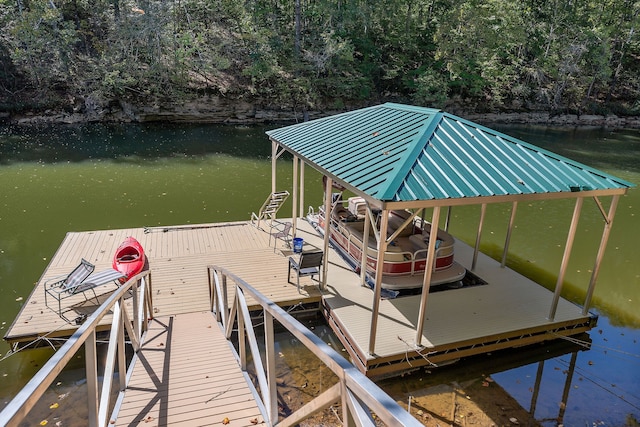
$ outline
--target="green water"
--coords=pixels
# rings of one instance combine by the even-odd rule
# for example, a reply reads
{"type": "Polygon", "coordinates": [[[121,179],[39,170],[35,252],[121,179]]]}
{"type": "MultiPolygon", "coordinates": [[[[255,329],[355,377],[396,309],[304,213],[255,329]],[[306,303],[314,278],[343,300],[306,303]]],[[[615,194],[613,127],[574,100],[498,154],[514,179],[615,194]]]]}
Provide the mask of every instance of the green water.
{"type": "MultiPolygon", "coordinates": [[[[199,126],[94,125],[35,128],[0,128],[0,329],[4,334],[68,231],[127,228],[160,225],[191,224],[248,219],[252,211],[257,211],[270,190],[271,165],[270,156],[271,145],[262,128],[199,126]]],[[[600,313],[599,331],[591,336],[604,347],[616,340],[616,348],[625,354],[624,362],[608,359],[613,351],[586,352],[588,359],[603,360],[597,371],[626,393],[630,406],[619,402],[618,394],[595,387],[584,396],[579,392],[571,395],[572,402],[581,402],[580,410],[567,411],[567,418],[577,420],[597,418],[604,409],[584,403],[595,394],[603,402],[620,404],[620,412],[609,416],[613,425],[622,425],[628,413],[640,417],[640,331],[640,268],[637,247],[640,237],[640,190],[634,189],[621,199],[593,301],[593,311],[600,313]]],[[[640,183],[640,132],[631,131],[584,130],[511,127],[501,131],[601,169],[632,182],[640,183]]],[[[573,208],[573,201],[519,204],[508,264],[548,286],[554,286],[573,208]]],[[[586,199],[565,284],[565,296],[581,304],[602,232],[603,220],[595,204],[586,199]]],[[[52,351],[44,349],[21,353],[0,362],[0,408],[33,374],[52,351]]],[[[483,250],[499,258],[507,227],[511,204],[489,205],[482,241],[483,250]]],[[[462,207],[452,210],[452,233],[473,245],[480,207],[462,207]]],[[[306,168],[306,205],[321,205],[320,175],[306,168]]],[[[502,384],[517,400],[528,400],[526,381],[515,381],[506,373],[502,384]]],[[[290,189],[291,163],[285,158],[278,162],[278,189],[290,189]]],[[[530,375],[516,369],[510,371],[514,377],[530,375]]],[[[563,391],[560,381],[550,396],[563,391]]],[[[0,351],[4,355],[10,349],[3,341],[0,351]]],[[[607,208],[610,200],[602,200],[607,208]]]]}

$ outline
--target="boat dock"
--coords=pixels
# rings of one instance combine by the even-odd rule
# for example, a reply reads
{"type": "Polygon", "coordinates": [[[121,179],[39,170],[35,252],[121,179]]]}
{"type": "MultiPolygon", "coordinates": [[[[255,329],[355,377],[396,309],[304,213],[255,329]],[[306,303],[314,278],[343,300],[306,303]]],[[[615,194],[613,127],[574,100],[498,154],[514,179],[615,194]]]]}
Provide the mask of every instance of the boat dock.
{"type": "MultiPolygon", "coordinates": [[[[265,421],[274,424],[279,418],[275,372],[274,318],[337,374],[339,381],[289,416],[283,425],[294,425],[340,400],[345,419],[374,413],[389,425],[412,425],[416,422],[368,378],[379,378],[456,361],[462,358],[577,335],[594,328],[597,318],[588,311],[619,200],[633,184],[440,110],[389,103],[265,132],[272,143],[271,193],[253,220],[271,221],[291,193],[291,213],[283,238],[304,238],[303,252],[323,250],[322,282],[307,276],[300,278],[300,290],[287,277],[293,252],[270,232],[253,225],[253,221],[68,233],[4,338],[16,347],[75,335],[63,345],[65,358],[80,341],[95,354],[96,332],[110,328],[109,353],[122,352],[125,327],[137,356],[132,374],[150,392],[130,411],[169,423],[171,410],[180,406],[181,394],[164,394],[167,365],[180,366],[192,353],[178,349],[182,343],[169,339],[173,326],[182,328],[185,315],[190,333],[212,324],[210,313],[214,311],[217,325],[222,325],[227,341],[238,331],[238,353],[220,357],[232,359],[247,380],[247,359],[255,360],[261,412],[265,421]],[[403,274],[419,275],[421,294],[390,297],[382,293],[387,250],[403,230],[418,216],[439,227],[442,209],[447,231],[452,207],[479,205],[480,211],[475,248],[454,238],[456,266],[462,266],[454,284],[432,280],[437,268],[439,238],[417,238],[425,253],[424,268],[418,269],[415,254],[400,252],[401,262],[411,261],[411,269],[403,274]],[[559,199],[576,200],[554,292],[505,267],[518,204],[559,199]],[[311,224],[299,218],[304,205],[305,164],[324,175],[324,212],[331,212],[345,189],[363,200],[365,224],[373,224],[377,242],[373,291],[331,245],[328,226],[322,239],[311,224]],[[115,248],[129,236],[138,240],[146,252],[149,268],[119,287],[114,282],[102,285],[93,299],[78,295],[66,299],[63,311],[46,307],[44,285],[55,276],[69,273],[84,259],[95,265],[100,277],[108,277],[115,248]],[[590,198],[604,221],[602,235],[582,308],[560,297],[583,205],[590,198]],[[484,218],[489,203],[511,203],[502,263],[479,252],[484,218]],[[351,360],[347,361],[287,313],[321,311],[351,360]],[[293,174],[291,191],[277,191],[277,159],[285,152],[291,154],[293,174]],[[142,336],[149,319],[167,339],[157,356],[152,348],[139,347],[153,330],[142,336]],[[259,313],[263,316],[266,361],[263,365],[252,324],[259,313]],[[390,212],[411,212],[398,226],[390,223],[390,212]],[[159,358],[157,366],[144,362],[153,355],[159,358]],[[600,199],[611,198],[607,209],[600,199]],[[369,410],[354,407],[363,402],[369,410]]],[[[87,365],[90,407],[98,395],[96,367],[87,365]]],[[[136,394],[121,376],[121,397],[118,402],[123,411],[136,394]]],[[[93,419],[105,421],[108,402],[101,402],[99,410],[90,409],[93,419]]],[[[168,376],[172,384],[179,384],[192,373],[188,369],[176,377],[168,376]]],[[[177,420],[198,409],[176,408],[177,420]]],[[[27,386],[35,393],[42,381],[34,377],[27,386]]],[[[202,363],[202,372],[194,367],[195,375],[207,375],[208,364],[202,363]]],[[[201,405],[202,395],[187,398],[191,404],[201,405]]],[[[31,399],[24,398],[17,411],[31,406],[31,399]]],[[[47,380],[50,385],[55,367],[50,367],[47,380]]],[[[124,354],[118,354],[120,368],[124,368],[124,354]]],[[[109,386],[111,375],[105,374],[103,384],[109,386]]],[[[374,425],[374,419],[369,419],[359,424],[374,425]]]]}
{"type": "MultiPolygon", "coordinates": [[[[96,264],[96,270],[109,267],[113,252],[125,237],[132,236],[141,241],[149,260],[153,293],[154,317],[162,318],[210,310],[207,266],[215,264],[224,267],[253,286],[269,299],[284,308],[302,307],[308,310],[323,310],[327,321],[349,353],[352,363],[368,376],[375,377],[390,375],[424,366],[451,362],[467,356],[554,339],[561,335],[573,335],[589,330],[596,320],[590,314],[583,315],[581,308],[561,298],[553,322],[546,318],[553,299],[553,293],[483,254],[479,255],[474,273],[484,280],[486,284],[430,293],[421,346],[416,344],[416,327],[421,295],[405,296],[381,301],[374,353],[369,353],[372,289],[360,286],[360,279],[334,249],[329,250],[329,267],[326,291],[320,292],[316,279],[301,277],[301,294],[294,285],[287,282],[288,257],[293,253],[278,239],[275,252],[268,232],[258,229],[247,222],[227,223],[145,229],[130,229],[69,233],[66,237],[4,338],[11,343],[21,345],[45,336],[49,338],[70,336],[78,326],[61,319],[55,311],[44,306],[43,280],[71,270],[83,257],[96,264]]],[[[308,222],[299,219],[296,236],[304,238],[304,251],[322,248],[323,240],[308,222]]],[[[470,269],[474,250],[464,243],[456,240],[456,261],[470,269]]],[[[79,312],[88,308],[81,300],[77,305],[79,312]]],[[[109,316],[104,316],[104,328],[109,328],[109,316]]],[[[114,289],[114,285],[105,285],[105,292],[114,289]]]]}
{"type": "MultiPolygon", "coordinates": [[[[30,395],[37,384],[54,382],[57,354],[62,353],[66,359],[72,356],[67,344],[95,346],[95,328],[88,323],[94,316],[81,325],[66,321],[44,305],[44,281],[74,268],[82,257],[94,262],[97,270],[109,268],[113,252],[124,238],[132,235],[141,242],[148,257],[149,267],[143,287],[151,293],[153,318],[147,320],[144,338],[131,338],[132,343],[142,343],[132,360],[126,382],[107,421],[109,425],[129,425],[145,423],[152,425],[271,425],[278,416],[275,374],[272,370],[268,382],[260,381],[260,374],[248,374],[242,344],[237,351],[228,339],[211,309],[212,302],[209,285],[210,267],[217,264],[232,272],[262,295],[247,293],[247,309],[273,312],[272,301],[281,309],[276,318],[283,322],[285,312],[321,311],[322,295],[314,278],[300,277],[301,290],[287,281],[288,257],[293,252],[280,240],[270,246],[269,233],[245,222],[149,229],[132,229],[68,233],[5,337],[15,345],[25,345],[41,337],[65,339],[74,334],[42,369],[47,375],[46,379],[34,377],[24,392],[30,395]],[[259,389],[251,384],[253,375],[258,375],[259,389]],[[93,338],[86,338],[89,330],[94,330],[93,338]],[[272,393],[270,400],[264,393],[272,393]]],[[[420,425],[417,421],[339,354],[317,337],[308,337],[302,326],[288,330],[308,347],[346,383],[334,385],[291,416],[290,426],[339,399],[346,388],[389,425],[420,425]]],[[[117,365],[117,346],[112,349],[111,342],[120,340],[124,348],[124,326],[132,317],[123,316],[118,308],[97,319],[104,331],[111,327],[113,318],[119,318],[118,334],[110,334],[108,366],[117,365]]],[[[102,417],[103,409],[112,406],[101,402],[109,393],[98,394],[95,367],[87,367],[89,406],[100,399],[100,408],[89,408],[89,413],[102,417]]],[[[333,250],[329,255],[331,269],[336,280],[354,283],[357,277],[333,250]]],[[[321,239],[308,223],[299,222],[298,236],[305,236],[304,251],[321,248],[321,239]]],[[[121,290],[108,283],[98,299],[104,304],[114,304],[131,285],[132,279],[121,290]]],[[[0,415],[0,424],[7,420],[10,426],[23,409],[11,404],[0,415]]],[[[92,307],[81,297],[81,301],[71,301],[72,309],[79,313],[92,307]]],[[[134,298],[124,298],[124,312],[136,312],[134,298]]],[[[22,406],[33,404],[28,397],[16,396],[22,406]]],[[[268,357],[275,358],[272,343],[266,343],[268,357]]],[[[95,349],[86,357],[89,364],[96,363],[95,349]]],[[[276,365],[272,359],[266,363],[268,371],[276,365]]],[[[252,351],[252,360],[259,356],[252,351]]]]}

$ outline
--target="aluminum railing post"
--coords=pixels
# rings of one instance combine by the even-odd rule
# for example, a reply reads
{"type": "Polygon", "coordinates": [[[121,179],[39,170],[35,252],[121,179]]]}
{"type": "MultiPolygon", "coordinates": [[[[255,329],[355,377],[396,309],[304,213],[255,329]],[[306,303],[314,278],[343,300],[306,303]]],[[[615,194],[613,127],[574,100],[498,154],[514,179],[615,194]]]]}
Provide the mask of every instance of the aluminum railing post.
{"type": "Polygon", "coordinates": [[[106,426],[108,414],[110,407],[110,399],[114,373],[118,349],[118,339],[121,332],[122,325],[121,314],[121,300],[114,305],[112,311],[112,322],[109,339],[105,365],[103,374],[102,389],[100,395],[100,401],[98,409],[98,422],[100,426],[106,426]]]}
{"type": "Polygon", "coordinates": [[[140,311],[138,308],[139,300],[139,296],[137,290],[137,281],[133,285],[131,289],[133,302],[133,319],[134,331],[137,339],[139,340],[142,335],[140,320],[140,311]]]}
{"type": "Polygon", "coordinates": [[[218,304],[221,308],[225,326],[229,324],[230,321],[232,321],[229,316],[228,297],[228,293],[227,278],[226,274],[222,274],[222,300],[218,304]]]}
{"type": "Polygon", "coordinates": [[[276,423],[278,419],[277,390],[276,371],[275,345],[274,326],[273,317],[269,312],[265,311],[264,316],[265,346],[266,367],[269,398],[270,405],[267,409],[269,413],[270,420],[272,424],[276,423]]]}
{"type": "MultiPolygon", "coordinates": [[[[247,370],[247,361],[246,340],[245,321],[241,310],[237,309],[237,314],[238,336],[238,353],[239,351],[241,369],[246,372],[247,370]]],[[[236,295],[235,302],[236,306],[239,306],[239,294],[236,289],[236,295]]],[[[233,321],[229,318],[229,322],[233,321]]]]}
{"type": "Polygon", "coordinates": [[[140,332],[140,339],[146,329],[146,321],[147,317],[145,315],[146,288],[141,280],[137,281],[135,286],[134,284],[134,292],[137,291],[139,292],[138,305],[137,307],[139,315],[140,329],[139,334],[140,332]]]}
{"type": "MultiPolygon", "coordinates": [[[[213,277],[215,270],[210,266],[208,267],[207,268],[207,274],[209,293],[209,299],[210,311],[215,314],[215,292],[214,281],[213,277]]],[[[216,314],[216,320],[220,322],[220,320],[216,314]]]]}
{"type": "Polygon", "coordinates": [[[340,384],[340,392],[342,411],[342,427],[349,427],[352,423],[350,422],[352,419],[350,415],[350,409],[348,403],[348,391],[344,377],[339,378],[340,384]]]}
{"type": "Polygon", "coordinates": [[[151,319],[154,317],[153,308],[153,293],[151,273],[150,271],[149,273],[146,277],[146,279],[143,277],[144,282],[147,288],[147,304],[148,304],[147,308],[148,314],[147,312],[146,318],[151,319]]]}
{"type": "MultiPolygon", "coordinates": [[[[126,377],[127,371],[126,360],[125,337],[125,326],[126,316],[124,316],[127,310],[123,310],[122,313],[123,315],[119,326],[117,342],[118,350],[117,354],[118,360],[119,388],[120,391],[124,391],[126,387],[126,377]]],[[[121,300],[122,304],[124,303],[124,300],[121,300]]]]}
{"type": "Polygon", "coordinates": [[[98,402],[99,398],[98,393],[97,351],[96,348],[96,332],[94,328],[88,336],[84,344],[85,350],[85,359],[87,382],[88,416],[88,423],[89,427],[98,427],[98,402]]]}

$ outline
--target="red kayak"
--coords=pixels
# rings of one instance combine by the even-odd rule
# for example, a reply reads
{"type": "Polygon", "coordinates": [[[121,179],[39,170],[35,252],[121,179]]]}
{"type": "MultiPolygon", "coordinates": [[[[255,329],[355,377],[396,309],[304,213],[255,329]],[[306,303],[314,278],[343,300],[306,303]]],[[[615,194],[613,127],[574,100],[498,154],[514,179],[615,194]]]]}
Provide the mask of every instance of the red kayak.
{"type": "Polygon", "coordinates": [[[115,253],[112,266],[116,270],[126,275],[126,278],[119,279],[121,283],[125,283],[130,278],[142,271],[145,265],[146,258],[141,244],[134,237],[127,237],[123,243],[118,248],[115,253]]]}

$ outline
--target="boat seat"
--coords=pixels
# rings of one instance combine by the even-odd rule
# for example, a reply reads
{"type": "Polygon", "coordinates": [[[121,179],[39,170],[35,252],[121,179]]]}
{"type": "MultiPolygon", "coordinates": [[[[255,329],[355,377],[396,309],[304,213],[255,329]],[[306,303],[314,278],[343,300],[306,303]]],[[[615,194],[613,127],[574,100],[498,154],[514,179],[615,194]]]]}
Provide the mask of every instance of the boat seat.
{"type": "MultiPolygon", "coordinates": [[[[386,252],[391,252],[398,253],[405,252],[399,242],[395,241],[387,245],[386,252]]],[[[374,243],[374,249],[375,247],[375,241],[374,243]]]]}
{"type": "MultiPolygon", "coordinates": [[[[401,211],[397,213],[390,213],[388,223],[388,232],[387,232],[389,236],[394,233],[397,229],[401,227],[404,222],[411,214],[409,212],[401,211]]],[[[407,237],[413,234],[413,225],[408,225],[399,233],[398,237],[407,237]]]]}
{"type": "MultiPolygon", "coordinates": [[[[413,247],[414,251],[425,249],[428,249],[429,235],[415,234],[408,237],[413,247]]],[[[442,240],[438,239],[436,242],[436,250],[442,241],[442,240]]]]}
{"type": "Polygon", "coordinates": [[[348,209],[354,216],[359,217],[364,217],[366,213],[366,203],[363,197],[352,197],[348,199],[348,209]]]}

